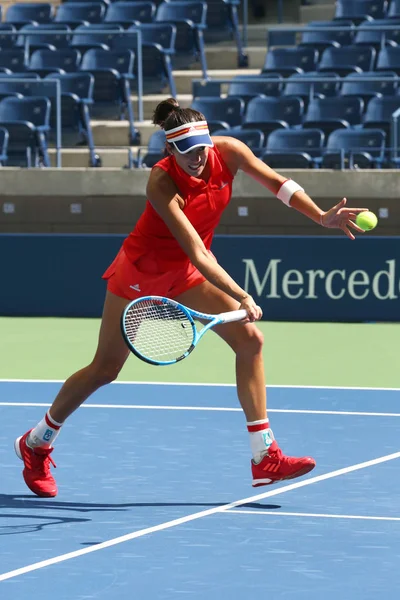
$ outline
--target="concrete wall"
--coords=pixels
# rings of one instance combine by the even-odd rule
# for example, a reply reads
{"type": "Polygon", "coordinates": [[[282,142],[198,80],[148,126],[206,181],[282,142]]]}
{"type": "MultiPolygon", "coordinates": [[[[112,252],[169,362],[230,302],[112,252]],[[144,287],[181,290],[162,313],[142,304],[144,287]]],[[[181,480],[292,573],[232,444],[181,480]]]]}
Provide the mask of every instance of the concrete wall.
{"type": "MultiPolygon", "coordinates": [[[[25,170],[2,168],[0,172],[0,232],[73,233],[126,233],[131,230],[144,207],[149,170],[93,169],[65,169],[25,170]]],[[[379,227],[371,235],[398,235],[400,230],[399,171],[314,171],[280,171],[300,183],[316,202],[325,210],[346,196],[352,206],[366,207],[378,213],[382,209],[388,209],[389,218],[381,218],[379,227]]],[[[222,218],[218,233],[225,234],[255,234],[330,235],[335,232],[322,229],[295,211],[285,207],[267,190],[242,172],[235,178],[232,202],[222,218]]]]}

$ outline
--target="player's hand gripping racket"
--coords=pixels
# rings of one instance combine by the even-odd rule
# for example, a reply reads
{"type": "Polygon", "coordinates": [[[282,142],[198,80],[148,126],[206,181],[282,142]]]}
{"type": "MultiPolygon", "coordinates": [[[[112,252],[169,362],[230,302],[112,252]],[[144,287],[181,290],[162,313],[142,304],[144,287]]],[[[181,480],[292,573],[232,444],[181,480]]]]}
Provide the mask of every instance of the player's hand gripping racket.
{"type": "Polygon", "coordinates": [[[244,309],[213,315],[203,313],[190,309],[175,301],[165,297],[153,296],[147,296],[135,300],[128,304],[121,317],[121,327],[123,336],[130,350],[139,358],[148,363],[155,365],[168,365],[173,364],[187,357],[193,350],[205,333],[214,326],[225,323],[242,320],[247,317],[247,313],[244,309]],[[195,320],[208,321],[199,331],[196,326],[195,320]]]}

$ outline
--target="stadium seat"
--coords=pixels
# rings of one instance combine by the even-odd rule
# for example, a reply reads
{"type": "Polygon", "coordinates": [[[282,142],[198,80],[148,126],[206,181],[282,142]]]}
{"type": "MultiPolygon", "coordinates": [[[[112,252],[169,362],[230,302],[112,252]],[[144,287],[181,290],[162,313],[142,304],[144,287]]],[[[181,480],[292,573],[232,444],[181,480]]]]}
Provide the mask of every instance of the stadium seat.
{"type": "Polygon", "coordinates": [[[237,46],[238,54],[238,67],[248,67],[248,58],[243,48],[242,39],[239,23],[238,8],[241,4],[240,0],[207,0],[207,16],[206,21],[207,27],[204,32],[205,41],[208,43],[215,43],[224,40],[229,40],[233,37],[237,46]]]}
{"type": "Polygon", "coordinates": [[[5,166],[5,165],[7,161],[7,152],[8,148],[9,134],[7,129],[1,126],[0,131],[0,166],[5,166]]]}
{"type": "Polygon", "coordinates": [[[54,33],[54,30],[58,32],[63,31],[67,33],[71,31],[67,25],[63,24],[53,24],[31,25],[26,25],[21,28],[15,46],[23,48],[27,47],[30,54],[36,50],[43,49],[54,50],[62,48],[66,48],[69,46],[70,36],[59,33],[54,33]]]}
{"type": "Polygon", "coordinates": [[[326,73],[322,72],[308,72],[310,73],[296,74],[292,75],[286,79],[283,91],[283,96],[296,96],[302,98],[306,106],[307,106],[310,99],[314,97],[328,97],[335,96],[339,93],[340,87],[340,82],[336,81],[319,81],[314,83],[303,80],[315,77],[321,79],[339,79],[339,77],[336,73],[330,72],[326,73]]]}
{"type": "Polygon", "coordinates": [[[398,88],[397,74],[392,71],[378,73],[371,71],[372,72],[358,73],[354,73],[347,76],[345,82],[343,82],[340,94],[343,96],[357,96],[362,98],[366,103],[370,98],[380,94],[385,95],[395,95],[398,88]],[[370,81],[359,81],[366,77],[375,78],[370,81]],[[389,81],[380,81],[384,77],[391,80],[389,81]]]}
{"type": "Polygon", "coordinates": [[[53,6],[49,3],[13,3],[8,8],[6,14],[5,22],[15,25],[18,28],[24,25],[31,24],[48,23],[52,20],[53,14],[53,6]]]}
{"type": "Polygon", "coordinates": [[[264,134],[261,130],[253,129],[244,129],[234,128],[232,129],[225,129],[217,130],[213,132],[213,136],[227,136],[235,138],[241,141],[248,146],[257,157],[261,157],[262,154],[265,150],[264,146],[265,140],[264,134]]]}
{"type": "Polygon", "coordinates": [[[90,49],[83,56],[80,67],[80,71],[84,71],[92,73],[94,77],[94,105],[92,111],[99,109],[99,116],[105,116],[107,109],[114,111],[116,106],[118,109],[118,114],[120,119],[127,117],[129,125],[129,137],[130,143],[135,144],[139,143],[140,139],[139,133],[134,124],[134,115],[130,97],[131,95],[131,87],[130,83],[134,76],[133,70],[134,66],[134,52],[130,50],[116,50],[90,49]]]}
{"type": "Polygon", "coordinates": [[[242,128],[247,129],[260,129],[267,137],[274,129],[285,128],[302,124],[301,123],[304,111],[304,103],[302,99],[297,97],[282,97],[278,98],[272,97],[256,97],[249,102],[246,108],[242,128]]]}
{"type": "Polygon", "coordinates": [[[4,67],[8,69],[13,72],[21,72],[26,70],[26,66],[25,55],[24,49],[18,48],[9,49],[1,50],[0,55],[0,67],[4,67]]]}
{"type": "Polygon", "coordinates": [[[299,165],[305,165],[298,168],[311,168],[318,165],[321,160],[325,136],[322,130],[318,129],[295,130],[285,129],[279,129],[271,133],[268,138],[265,151],[262,157],[264,161],[272,166],[272,163],[276,166],[279,160],[280,165],[295,168],[299,165]]]}
{"type": "Polygon", "coordinates": [[[400,0],[391,0],[389,6],[387,14],[387,17],[392,19],[400,19],[400,0]]]}
{"type": "Polygon", "coordinates": [[[387,4],[387,0],[336,0],[335,20],[349,19],[358,24],[368,16],[372,19],[379,19],[384,18],[386,14],[387,4]]]}
{"type": "Polygon", "coordinates": [[[15,44],[17,39],[17,35],[11,35],[11,32],[18,32],[15,26],[11,24],[4,23],[0,23],[0,51],[13,48],[15,44]]]}
{"type": "MultiPolygon", "coordinates": [[[[175,51],[176,26],[168,23],[148,23],[139,25],[142,38],[142,58],[144,85],[144,93],[161,93],[168,84],[171,96],[176,97],[176,88],[173,76],[171,58],[175,51]]],[[[116,37],[112,45],[113,49],[133,49],[136,51],[137,43],[137,27],[132,27],[132,33],[123,35],[116,37]]],[[[135,64],[134,71],[136,78],[133,83],[137,82],[137,67],[136,52],[135,53],[135,64]]]]}
{"type": "MultiPolygon", "coordinates": [[[[56,79],[60,81],[61,91],[61,113],[62,139],[63,147],[87,144],[89,151],[90,161],[89,166],[94,167],[100,166],[100,160],[95,150],[89,112],[89,107],[93,102],[94,77],[89,73],[81,73],[51,74],[45,79],[56,79]]],[[[51,112],[50,116],[51,134],[51,139],[54,141],[56,137],[57,117],[57,105],[55,99],[55,89],[51,98],[51,112]]]]}
{"type": "Polygon", "coordinates": [[[107,10],[104,21],[106,23],[114,23],[121,24],[124,28],[140,23],[151,23],[154,19],[156,8],[155,4],[151,2],[139,2],[119,1],[110,5],[107,10]]]}
{"type": "Polygon", "coordinates": [[[207,63],[206,59],[203,34],[206,27],[207,6],[206,2],[189,1],[177,1],[163,2],[158,6],[156,14],[155,21],[160,22],[166,22],[175,24],[177,28],[175,47],[176,52],[173,58],[173,64],[175,69],[180,68],[185,68],[198,59],[200,60],[203,76],[207,79],[207,63]]]}
{"type": "Polygon", "coordinates": [[[383,96],[381,97],[373,97],[368,103],[363,120],[363,128],[381,129],[384,130],[387,135],[388,141],[390,137],[390,131],[392,119],[392,115],[400,108],[400,96],[383,96]]]}
{"type": "Polygon", "coordinates": [[[123,29],[122,25],[106,23],[102,23],[98,24],[81,25],[75,28],[71,41],[70,46],[83,54],[90,48],[95,48],[110,49],[114,40],[123,29]]]}
{"type": "Polygon", "coordinates": [[[62,4],[58,8],[53,22],[68,24],[73,30],[76,26],[92,23],[99,23],[104,20],[105,10],[105,4],[101,2],[84,2],[80,3],[71,2],[62,4]]]}
{"type": "Polygon", "coordinates": [[[390,19],[378,19],[374,20],[369,20],[363,21],[360,26],[374,27],[374,31],[368,30],[358,30],[354,40],[354,44],[359,45],[364,45],[373,46],[378,51],[386,45],[398,45],[400,42],[400,20],[390,19]],[[398,25],[398,29],[396,30],[385,29],[385,25],[391,27],[398,25]]]}
{"type": "Polygon", "coordinates": [[[395,71],[399,76],[400,72],[400,46],[387,46],[379,51],[376,63],[375,71],[395,71]]]}
{"type": "Polygon", "coordinates": [[[8,130],[9,140],[7,166],[25,166],[29,167],[50,166],[50,162],[47,148],[46,135],[49,130],[50,110],[51,103],[47,97],[30,97],[18,98],[11,97],[3,99],[0,103],[0,125],[8,130]]]}
{"type": "Polygon", "coordinates": [[[364,102],[361,98],[353,96],[340,96],[336,97],[315,98],[310,101],[303,123],[303,128],[321,129],[328,136],[333,130],[361,124],[364,106],[364,102]]]}
{"type": "Polygon", "coordinates": [[[239,97],[243,99],[246,104],[253,98],[260,95],[267,96],[278,96],[281,94],[283,86],[283,77],[278,74],[266,74],[264,75],[242,75],[234,77],[229,85],[227,95],[230,97],[239,97]]]}
{"type": "Polygon", "coordinates": [[[226,129],[241,125],[243,119],[245,104],[241,98],[232,97],[223,98],[205,97],[194,98],[191,108],[204,114],[206,118],[211,133],[218,129],[226,129]]]}
{"type": "Polygon", "coordinates": [[[300,46],[293,48],[272,48],[268,50],[262,70],[263,73],[274,72],[287,76],[296,73],[306,72],[315,70],[318,62],[318,51],[312,48],[306,46],[302,47],[300,46]]]}
{"type": "Polygon", "coordinates": [[[385,157],[385,140],[386,136],[385,132],[379,129],[363,130],[357,130],[341,129],[332,132],[328,139],[322,163],[322,168],[334,168],[338,169],[351,168],[381,168],[385,157]]]}
{"type": "Polygon", "coordinates": [[[30,57],[28,69],[39,74],[40,76],[44,77],[50,73],[59,72],[57,73],[70,72],[75,72],[78,68],[82,54],[75,49],[71,48],[61,48],[63,49],[51,50],[46,49],[40,50],[36,50],[30,57]]]}
{"type": "Polygon", "coordinates": [[[345,76],[352,72],[356,72],[369,71],[373,70],[376,54],[376,50],[370,46],[362,46],[352,45],[350,46],[343,46],[339,48],[327,48],[323,53],[317,68],[318,71],[323,72],[332,71],[341,76],[345,76]]]}
{"type": "Polygon", "coordinates": [[[339,23],[332,21],[312,21],[304,28],[299,46],[310,46],[320,52],[331,46],[339,47],[345,45],[352,45],[356,29],[353,22],[344,20],[339,23]],[[343,27],[352,27],[351,31],[342,30],[343,27]],[[321,31],[307,31],[308,28],[313,29],[317,28],[321,31]],[[331,28],[331,30],[324,30],[324,28],[331,28]]]}
{"type": "Polygon", "coordinates": [[[165,146],[166,138],[164,130],[156,130],[150,137],[147,148],[139,148],[138,153],[137,166],[150,168],[152,167],[165,156],[165,146]]]}

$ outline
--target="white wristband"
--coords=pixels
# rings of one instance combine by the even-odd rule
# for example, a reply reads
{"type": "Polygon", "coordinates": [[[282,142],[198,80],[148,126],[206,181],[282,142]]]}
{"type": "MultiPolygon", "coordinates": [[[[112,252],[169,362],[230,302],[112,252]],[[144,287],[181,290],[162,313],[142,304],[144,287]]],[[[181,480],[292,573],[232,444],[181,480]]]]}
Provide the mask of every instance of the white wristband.
{"type": "Polygon", "coordinates": [[[289,179],[284,182],[279,189],[276,195],[278,199],[279,199],[286,205],[290,208],[290,200],[294,193],[298,191],[304,191],[304,188],[303,188],[293,180],[289,179]]]}

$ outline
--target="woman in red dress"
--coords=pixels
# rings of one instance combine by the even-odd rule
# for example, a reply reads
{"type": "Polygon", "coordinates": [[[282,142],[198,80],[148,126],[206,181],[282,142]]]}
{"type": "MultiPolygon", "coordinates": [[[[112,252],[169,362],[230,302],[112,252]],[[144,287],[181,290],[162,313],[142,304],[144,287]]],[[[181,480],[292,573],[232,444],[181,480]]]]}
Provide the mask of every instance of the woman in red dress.
{"type": "Polygon", "coordinates": [[[161,295],[176,299],[183,304],[202,312],[217,313],[241,308],[247,310],[248,322],[222,324],[213,330],[232,348],[236,356],[237,393],[246,418],[252,453],[251,464],[253,487],[302,476],[314,468],[316,462],[310,457],[295,458],[284,455],[272,433],[266,412],[266,393],[262,352],[263,338],[255,323],[263,314],[250,295],[238,285],[218,263],[210,250],[213,234],[223,212],[231,199],[233,178],[240,169],[270,190],[280,200],[322,226],[341,229],[349,238],[355,239],[351,229],[362,232],[353,221],[358,213],[364,210],[346,208],[346,198],[326,212],[322,211],[296,182],[284,178],[256,157],[245,144],[231,137],[210,137],[205,117],[195,110],[182,108],[171,98],[160,103],[155,110],[153,122],[165,130],[167,156],[152,168],[147,187],[147,202],[144,212],[113,262],[103,276],[108,283],[97,350],[91,363],[67,379],[44,418],[32,429],[15,441],[16,454],[24,461],[23,477],[28,487],[40,497],[54,497],[57,493],[57,486],[50,469],[52,445],[66,419],[98,388],[116,379],[129,354],[120,332],[120,315],[130,300],[147,295],[161,295]]]}

